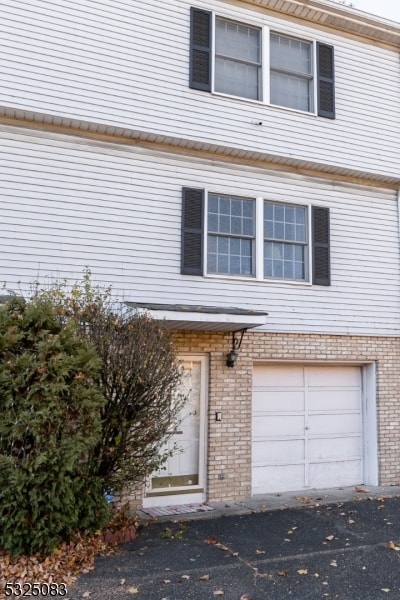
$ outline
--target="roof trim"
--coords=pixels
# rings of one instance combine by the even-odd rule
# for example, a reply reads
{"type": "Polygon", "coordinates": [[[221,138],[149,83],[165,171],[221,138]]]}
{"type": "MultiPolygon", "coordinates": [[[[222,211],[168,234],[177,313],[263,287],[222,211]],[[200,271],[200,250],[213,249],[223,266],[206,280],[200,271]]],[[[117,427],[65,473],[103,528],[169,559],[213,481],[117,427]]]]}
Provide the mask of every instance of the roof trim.
{"type": "Polygon", "coordinates": [[[371,14],[358,9],[339,4],[330,0],[241,0],[246,3],[287,15],[302,19],[310,22],[371,40],[378,41],[400,49],[400,23],[371,14]]]}
{"type": "Polygon", "coordinates": [[[257,150],[252,150],[204,141],[148,132],[121,126],[104,123],[97,123],[75,119],[63,116],[14,109],[0,106],[0,125],[9,126],[49,132],[56,134],[75,136],[108,143],[139,146],[143,148],[167,150],[173,153],[186,155],[188,151],[203,158],[225,160],[257,167],[263,167],[295,172],[301,174],[317,176],[325,178],[337,177],[348,182],[396,189],[400,188],[400,176],[386,174],[349,168],[344,166],[306,160],[290,156],[273,154],[257,150]]]}

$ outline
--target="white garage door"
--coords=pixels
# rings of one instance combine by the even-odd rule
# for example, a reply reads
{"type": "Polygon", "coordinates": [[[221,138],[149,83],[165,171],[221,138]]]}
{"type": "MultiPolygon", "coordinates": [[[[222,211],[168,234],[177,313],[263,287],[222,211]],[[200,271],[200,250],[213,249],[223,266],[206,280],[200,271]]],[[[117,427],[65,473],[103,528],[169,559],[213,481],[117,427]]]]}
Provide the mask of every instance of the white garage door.
{"type": "Polygon", "coordinates": [[[362,398],[360,368],[338,366],[256,365],[253,372],[252,468],[253,494],[359,484],[363,482],[362,398]]]}

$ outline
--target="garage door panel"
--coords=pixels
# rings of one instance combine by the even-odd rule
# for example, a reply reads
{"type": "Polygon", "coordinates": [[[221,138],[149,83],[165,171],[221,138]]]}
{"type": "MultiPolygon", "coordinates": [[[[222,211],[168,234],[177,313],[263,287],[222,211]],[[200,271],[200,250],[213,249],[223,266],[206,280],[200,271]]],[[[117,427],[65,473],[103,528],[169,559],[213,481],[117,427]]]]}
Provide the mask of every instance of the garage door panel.
{"type": "Polygon", "coordinates": [[[326,463],[309,463],[309,480],[312,487],[328,487],[332,486],[332,482],[335,482],[335,485],[351,485],[357,482],[362,482],[363,478],[362,468],[360,460],[349,460],[345,461],[342,461],[326,463]]]}
{"type": "Polygon", "coordinates": [[[360,387],[360,371],[359,367],[326,366],[307,366],[307,382],[310,387],[314,386],[323,388],[336,387],[360,387]]]}
{"type": "Polygon", "coordinates": [[[304,384],[304,374],[302,366],[292,366],[289,373],[286,366],[282,365],[271,365],[267,367],[268,371],[266,379],[266,369],[265,365],[254,366],[253,377],[253,385],[255,389],[259,386],[265,387],[266,385],[269,387],[280,387],[284,384],[287,387],[302,387],[304,384]]]}
{"type": "Polygon", "coordinates": [[[289,465],[291,464],[283,466],[273,466],[258,468],[260,469],[254,468],[255,475],[253,479],[254,483],[253,488],[253,494],[273,492],[277,490],[282,491],[288,491],[296,489],[300,489],[304,487],[304,465],[289,465]]]}
{"type": "Polygon", "coordinates": [[[344,456],[361,458],[362,454],[362,437],[360,436],[322,439],[320,438],[308,440],[308,457],[311,461],[316,459],[325,460],[333,460],[341,458],[344,456]]]}
{"type": "Polygon", "coordinates": [[[363,454],[361,372],[359,367],[295,365],[258,366],[254,369],[256,385],[253,390],[253,493],[274,492],[305,489],[312,487],[333,487],[339,485],[356,485],[363,482],[363,454]]]}
{"type": "Polygon", "coordinates": [[[258,467],[272,463],[287,463],[295,461],[304,461],[305,457],[305,443],[304,439],[296,439],[292,440],[261,440],[253,444],[253,465],[258,467]]]}
{"type": "Polygon", "coordinates": [[[298,436],[304,434],[304,416],[290,415],[280,416],[282,415],[266,415],[268,416],[259,415],[255,418],[253,418],[252,426],[253,434],[253,439],[262,438],[266,438],[266,432],[273,432],[274,437],[287,436],[298,436]]]}
{"type": "Polygon", "coordinates": [[[317,434],[319,435],[330,434],[342,434],[357,433],[361,432],[361,422],[359,413],[344,413],[340,414],[313,414],[308,416],[309,435],[317,434]]]}
{"type": "Polygon", "coordinates": [[[347,410],[360,410],[360,390],[355,388],[353,389],[340,389],[338,388],[333,390],[329,389],[314,389],[309,391],[308,398],[308,407],[309,411],[330,410],[344,411],[347,410]]]}
{"type": "Polygon", "coordinates": [[[254,412],[303,412],[305,407],[305,397],[303,392],[292,390],[263,390],[255,389],[253,396],[253,408],[254,412]]]}

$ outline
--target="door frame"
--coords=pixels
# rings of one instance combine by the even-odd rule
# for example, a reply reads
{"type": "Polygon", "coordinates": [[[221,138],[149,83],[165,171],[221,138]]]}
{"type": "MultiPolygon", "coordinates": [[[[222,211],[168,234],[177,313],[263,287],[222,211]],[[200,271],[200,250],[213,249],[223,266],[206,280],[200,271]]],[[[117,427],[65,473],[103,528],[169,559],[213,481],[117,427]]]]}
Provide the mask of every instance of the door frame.
{"type": "Polygon", "coordinates": [[[199,462],[198,485],[191,487],[178,487],[171,489],[160,488],[159,490],[151,491],[149,486],[150,476],[147,480],[147,483],[143,500],[143,508],[158,507],[174,505],[205,502],[206,498],[206,491],[207,475],[206,471],[207,459],[207,425],[208,421],[207,417],[208,399],[208,370],[209,358],[207,353],[197,354],[185,353],[178,355],[178,362],[192,361],[200,363],[200,399],[199,462]]]}

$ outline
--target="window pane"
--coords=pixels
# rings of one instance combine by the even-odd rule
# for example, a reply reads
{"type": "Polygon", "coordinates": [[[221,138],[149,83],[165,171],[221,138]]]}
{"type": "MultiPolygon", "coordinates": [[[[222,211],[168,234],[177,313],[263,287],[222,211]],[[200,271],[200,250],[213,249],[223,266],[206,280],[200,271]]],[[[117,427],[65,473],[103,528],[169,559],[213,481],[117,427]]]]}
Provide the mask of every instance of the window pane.
{"type": "Polygon", "coordinates": [[[295,227],[294,225],[290,223],[286,223],[285,226],[284,240],[295,240],[295,227]]]}
{"type": "Polygon", "coordinates": [[[223,214],[219,216],[219,224],[218,231],[222,233],[230,233],[231,228],[230,217],[223,214]]]}
{"type": "Polygon", "coordinates": [[[310,112],[313,110],[312,103],[311,85],[309,79],[303,79],[294,75],[290,75],[283,73],[271,71],[271,90],[270,101],[273,104],[310,112]]]}
{"type": "Polygon", "coordinates": [[[287,71],[295,72],[299,74],[310,75],[312,72],[311,43],[277,34],[272,33],[270,39],[271,67],[287,71]]]}
{"type": "Polygon", "coordinates": [[[243,208],[243,216],[245,217],[249,217],[254,218],[255,204],[253,200],[243,200],[241,201],[243,208]]]}
{"type": "Polygon", "coordinates": [[[242,24],[224,20],[220,18],[216,18],[216,54],[249,62],[260,63],[261,49],[261,37],[259,29],[242,24]]]}
{"type": "Polygon", "coordinates": [[[243,201],[233,199],[231,203],[231,214],[235,216],[242,216],[242,207],[243,201]]]}
{"type": "Polygon", "coordinates": [[[229,238],[227,237],[218,237],[217,240],[217,250],[218,254],[228,254],[229,252],[229,238]]]}
{"type": "Polygon", "coordinates": [[[218,232],[218,216],[217,214],[209,213],[208,218],[208,230],[214,232],[218,232]]]}
{"type": "Polygon", "coordinates": [[[260,67],[232,61],[232,60],[217,57],[215,64],[215,90],[222,93],[257,100],[261,99],[260,88],[260,80],[261,76],[260,67]]]}
{"type": "Polygon", "coordinates": [[[287,279],[294,279],[294,263],[291,261],[284,261],[284,268],[283,277],[287,279]]]}
{"type": "Polygon", "coordinates": [[[274,227],[274,238],[279,239],[283,239],[285,238],[284,233],[284,224],[285,223],[277,221],[279,222],[275,222],[274,227]]]}

